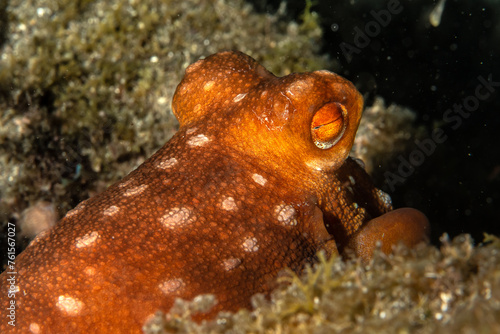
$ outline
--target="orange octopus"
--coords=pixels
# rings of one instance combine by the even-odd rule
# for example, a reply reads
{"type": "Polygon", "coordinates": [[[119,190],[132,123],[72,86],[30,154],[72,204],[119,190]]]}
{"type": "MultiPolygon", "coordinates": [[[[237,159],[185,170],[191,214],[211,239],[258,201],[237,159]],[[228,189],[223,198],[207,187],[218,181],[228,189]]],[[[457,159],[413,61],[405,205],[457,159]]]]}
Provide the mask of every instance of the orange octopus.
{"type": "Polygon", "coordinates": [[[417,210],[407,208],[392,211],[390,198],[375,187],[359,162],[348,157],[361,116],[363,104],[361,95],[350,82],[329,71],[291,74],[281,78],[275,76],[247,55],[237,52],[221,52],[190,65],[173,98],[173,110],[180,123],[180,130],[161,149],[130,174],[104,192],[81,203],[67,214],[53,229],[38,236],[15,261],[15,283],[11,285],[9,269],[0,276],[2,313],[15,303],[15,327],[10,326],[3,315],[0,325],[1,333],[140,333],[143,325],[157,310],[168,312],[176,298],[191,299],[200,294],[214,294],[217,300],[217,305],[199,319],[209,319],[222,310],[233,311],[250,306],[250,297],[256,293],[269,293],[277,275],[286,266],[296,272],[315,260],[315,254],[321,250],[328,254],[345,254],[348,248],[366,261],[370,258],[378,239],[386,253],[399,241],[411,246],[427,239],[429,226],[426,217],[417,210]],[[7,290],[16,296],[9,299],[7,290]]]}

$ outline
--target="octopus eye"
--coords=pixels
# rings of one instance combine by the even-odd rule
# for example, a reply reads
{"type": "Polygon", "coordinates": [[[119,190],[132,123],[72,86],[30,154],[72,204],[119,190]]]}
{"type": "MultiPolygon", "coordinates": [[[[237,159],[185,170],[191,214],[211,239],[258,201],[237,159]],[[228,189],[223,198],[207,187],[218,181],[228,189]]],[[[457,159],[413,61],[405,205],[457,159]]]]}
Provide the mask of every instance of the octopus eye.
{"type": "Polygon", "coordinates": [[[319,149],[328,149],[335,145],[342,136],[346,128],[347,112],[345,108],[342,104],[335,102],[324,104],[314,115],[311,124],[311,132],[314,143],[319,149]]]}

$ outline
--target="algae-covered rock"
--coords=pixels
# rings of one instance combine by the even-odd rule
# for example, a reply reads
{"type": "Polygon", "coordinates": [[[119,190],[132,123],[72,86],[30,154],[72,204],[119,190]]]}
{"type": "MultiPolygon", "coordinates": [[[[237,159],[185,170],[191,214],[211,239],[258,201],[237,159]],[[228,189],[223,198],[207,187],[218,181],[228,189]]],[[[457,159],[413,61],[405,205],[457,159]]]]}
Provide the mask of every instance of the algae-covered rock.
{"type": "Polygon", "coordinates": [[[364,161],[367,172],[371,174],[376,171],[381,172],[374,167],[394,160],[397,155],[405,151],[413,140],[417,137],[421,136],[424,130],[415,127],[416,113],[410,109],[396,104],[385,105],[384,99],[380,96],[376,96],[372,105],[366,106],[364,111],[351,153],[354,156],[364,161]]]}
{"type": "Polygon", "coordinates": [[[387,256],[379,252],[367,266],[356,259],[345,261],[337,257],[328,260],[319,254],[319,264],[307,270],[301,278],[291,274],[282,278],[283,284],[271,294],[270,301],[258,294],[253,300],[254,310],[242,310],[235,314],[221,313],[215,320],[198,324],[190,320],[191,315],[207,309],[215,301],[209,296],[199,296],[192,303],[179,300],[168,314],[157,313],[143,328],[146,334],[175,333],[496,333],[500,332],[500,239],[487,235],[484,245],[474,247],[469,235],[462,235],[451,241],[444,234],[440,249],[433,246],[423,246],[415,250],[409,250],[403,247],[397,248],[395,253],[387,256]]]}

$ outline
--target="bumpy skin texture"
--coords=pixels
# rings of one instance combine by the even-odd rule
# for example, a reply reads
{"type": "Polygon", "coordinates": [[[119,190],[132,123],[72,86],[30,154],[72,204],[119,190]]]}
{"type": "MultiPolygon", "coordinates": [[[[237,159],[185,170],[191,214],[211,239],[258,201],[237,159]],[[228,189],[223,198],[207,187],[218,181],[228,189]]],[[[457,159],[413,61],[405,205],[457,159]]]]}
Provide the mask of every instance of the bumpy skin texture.
{"type": "MultiPolygon", "coordinates": [[[[139,332],[144,322],[158,310],[168,311],[177,297],[189,299],[203,293],[213,293],[218,301],[216,307],[200,318],[209,318],[222,310],[234,310],[249,306],[250,297],[257,292],[269,292],[279,271],[286,267],[299,272],[321,249],[330,254],[345,252],[347,246],[368,260],[375,245],[374,238],[380,237],[388,248],[401,239],[410,246],[426,238],[427,220],[415,210],[385,212],[391,211],[390,199],[374,187],[362,167],[348,156],[361,115],[363,98],[350,82],[328,71],[297,74],[277,78],[249,57],[237,52],[223,52],[199,61],[189,67],[174,96],[173,109],[181,124],[178,133],[162,148],[133,172],[101,194],[81,203],[67,214],[53,229],[37,237],[16,260],[16,327],[9,326],[4,315],[0,327],[2,333],[98,333],[139,332]]],[[[7,296],[9,272],[1,274],[1,306],[3,315],[11,301],[7,296]]]]}

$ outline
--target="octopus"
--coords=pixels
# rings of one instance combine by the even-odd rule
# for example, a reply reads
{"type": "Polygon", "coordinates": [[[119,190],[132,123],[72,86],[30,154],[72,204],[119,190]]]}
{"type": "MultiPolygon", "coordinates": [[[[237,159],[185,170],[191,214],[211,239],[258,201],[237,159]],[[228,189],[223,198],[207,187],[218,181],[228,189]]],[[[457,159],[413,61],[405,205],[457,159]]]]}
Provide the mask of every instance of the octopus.
{"type": "Polygon", "coordinates": [[[53,227],[35,238],[2,275],[0,302],[3,314],[0,329],[4,333],[140,333],[143,324],[159,310],[167,313],[177,298],[189,300],[201,294],[213,294],[218,303],[196,320],[211,319],[220,311],[232,311],[250,307],[250,297],[256,293],[269,293],[275,285],[277,275],[286,267],[298,273],[308,264],[314,263],[320,250],[328,256],[354,254],[368,262],[377,246],[387,253],[399,242],[412,247],[428,238],[429,223],[424,214],[412,208],[392,209],[390,197],[375,187],[359,161],[348,156],[361,118],[364,100],[351,82],[329,71],[319,71],[276,77],[250,57],[240,52],[229,51],[214,54],[189,66],[173,97],[172,109],[180,124],[178,132],[150,158],[124,178],[101,193],[80,203],[53,227]]]}

